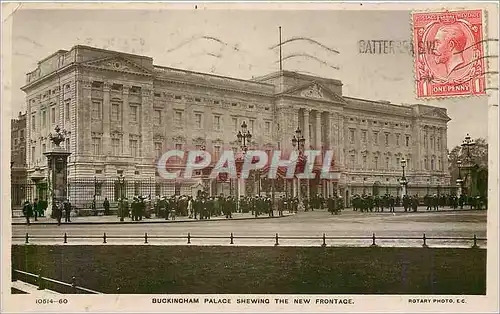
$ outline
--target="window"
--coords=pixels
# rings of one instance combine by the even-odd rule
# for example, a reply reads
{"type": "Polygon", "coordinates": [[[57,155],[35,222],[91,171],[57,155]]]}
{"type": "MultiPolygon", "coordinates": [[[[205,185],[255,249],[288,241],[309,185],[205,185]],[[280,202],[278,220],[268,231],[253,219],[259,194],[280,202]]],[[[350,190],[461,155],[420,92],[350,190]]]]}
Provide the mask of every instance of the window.
{"type": "Polygon", "coordinates": [[[114,121],[118,121],[122,120],[119,118],[121,117],[120,112],[120,104],[114,103],[111,106],[111,120],[114,121]]]}
{"type": "Polygon", "coordinates": [[[175,150],[182,150],[182,144],[175,144],[175,150]]]}
{"type": "Polygon", "coordinates": [[[175,121],[173,122],[177,125],[175,126],[181,127],[182,125],[183,116],[182,115],[182,111],[175,111],[175,115],[174,117],[175,121]]]}
{"type": "Polygon", "coordinates": [[[21,139],[24,138],[24,130],[20,130],[20,137],[21,139]]]}
{"type": "Polygon", "coordinates": [[[366,143],[367,141],[367,133],[366,131],[362,131],[362,139],[363,143],[366,143]]]}
{"type": "Polygon", "coordinates": [[[426,159],[424,159],[424,169],[427,170],[428,170],[428,160],[426,159]]]}
{"type": "Polygon", "coordinates": [[[33,114],[31,118],[31,122],[32,130],[35,131],[36,129],[36,116],[33,114]]]}
{"type": "Polygon", "coordinates": [[[45,153],[46,151],[46,145],[44,142],[42,145],[42,153],[45,153]]]}
{"type": "Polygon", "coordinates": [[[101,145],[101,138],[97,137],[93,137],[92,140],[93,150],[93,154],[96,155],[100,155],[102,154],[101,145]]]}
{"type": "Polygon", "coordinates": [[[406,166],[409,171],[411,168],[411,160],[410,159],[406,159],[406,166]]]}
{"type": "Polygon", "coordinates": [[[103,82],[95,81],[93,82],[92,83],[92,89],[101,90],[103,87],[103,82]]]}
{"type": "Polygon", "coordinates": [[[66,150],[69,152],[70,150],[71,152],[70,147],[70,139],[68,138],[66,138],[65,143],[66,150]]]}
{"type": "Polygon", "coordinates": [[[202,114],[200,113],[195,113],[195,127],[199,129],[203,128],[202,127],[202,114]]]}
{"type": "Polygon", "coordinates": [[[399,143],[400,135],[398,134],[396,134],[396,145],[399,146],[400,144],[399,143]]]}
{"type": "Polygon", "coordinates": [[[385,133],[385,145],[388,146],[389,144],[389,133],[385,133]]]}
{"type": "Polygon", "coordinates": [[[129,141],[130,147],[131,156],[136,157],[138,156],[138,141],[136,140],[131,140],[129,141]]]}
{"type": "Polygon", "coordinates": [[[431,149],[434,149],[434,137],[432,136],[430,136],[430,143],[431,149]]]}
{"type": "Polygon", "coordinates": [[[271,122],[267,121],[265,123],[265,130],[266,134],[272,133],[271,132],[271,122]]]}
{"type": "Polygon", "coordinates": [[[133,122],[138,122],[138,107],[135,105],[131,105],[130,108],[130,121],[133,122]]]}
{"type": "Polygon", "coordinates": [[[56,109],[57,108],[53,107],[51,109],[51,124],[55,124],[56,122],[56,109]]]}
{"type": "Polygon", "coordinates": [[[65,121],[70,121],[70,103],[68,99],[65,103],[65,121]]]}
{"type": "Polygon", "coordinates": [[[100,120],[101,118],[101,101],[95,100],[93,100],[92,103],[92,119],[95,120],[100,120]]]}
{"type": "Polygon", "coordinates": [[[424,136],[424,147],[427,148],[428,148],[427,135],[426,133],[424,136]]]}
{"type": "Polygon", "coordinates": [[[439,171],[443,170],[442,163],[442,161],[440,157],[438,160],[438,170],[441,170],[439,171]]]}
{"type": "MultiPolygon", "coordinates": [[[[132,86],[130,89],[130,93],[137,94],[139,94],[141,91],[141,87],[136,86],[132,86]]],[[[155,95],[156,97],[156,92],[155,95]]]]}
{"type": "Polygon", "coordinates": [[[162,154],[162,143],[160,142],[155,142],[154,146],[156,158],[160,158],[162,154]]]}
{"type": "Polygon", "coordinates": [[[435,170],[435,160],[433,159],[431,159],[431,170],[435,170]]]}
{"type": "Polygon", "coordinates": [[[354,143],[355,131],[354,129],[349,129],[349,141],[350,143],[354,143]]]}
{"type": "Polygon", "coordinates": [[[400,166],[400,158],[396,158],[396,168],[399,168],[400,166]]]}
{"type": "Polygon", "coordinates": [[[251,119],[249,121],[249,128],[251,133],[254,133],[255,120],[251,119]]]}
{"type": "Polygon", "coordinates": [[[408,147],[409,147],[410,143],[410,138],[411,137],[407,136],[405,138],[405,146],[408,147]]]}
{"type": "Polygon", "coordinates": [[[220,146],[214,146],[214,155],[213,157],[214,161],[218,161],[218,160],[220,156],[220,146]]]}
{"type": "Polygon", "coordinates": [[[350,157],[350,164],[351,168],[354,168],[355,166],[355,157],[356,156],[352,155],[350,157]]]}
{"type": "Polygon", "coordinates": [[[214,115],[214,129],[216,130],[220,130],[220,118],[222,118],[218,115],[214,115]]]}
{"type": "Polygon", "coordinates": [[[234,131],[237,131],[238,127],[237,118],[234,118],[233,116],[232,120],[233,128],[234,131]]]}
{"type": "Polygon", "coordinates": [[[366,169],[367,167],[367,156],[363,156],[362,161],[363,159],[363,168],[366,169]]]}
{"type": "Polygon", "coordinates": [[[436,142],[437,146],[437,149],[440,150],[441,148],[441,138],[439,137],[437,137],[437,144],[436,142]]]}
{"type": "Polygon", "coordinates": [[[111,90],[114,91],[122,91],[123,87],[123,85],[119,84],[114,84],[111,86],[111,90]]]}
{"type": "Polygon", "coordinates": [[[112,151],[115,156],[121,155],[122,151],[121,147],[121,143],[120,139],[116,138],[112,139],[112,151]]]}
{"type": "Polygon", "coordinates": [[[195,98],[195,102],[201,102],[201,99],[199,98],[195,98]]]}
{"type": "Polygon", "coordinates": [[[374,169],[378,169],[378,157],[374,157],[374,169]]]}
{"type": "Polygon", "coordinates": [[[45,128],[46,126],[46,110],[42,110],[42,128],[45,128]]]}
{"type": "Polygon", "coordinates": [[[161,112],[162,114],[161,110],[154,110],[154,112],[153,121],[154,125],[160,125],[161,123],[161,112]]]}
{"type": "Polygon", "coordinates": [[[98,174],[102,174],[102,170],[100,168],[99,170],[95,170],[95,173],[98,174]]]}
{"type": "Polygon", "coordinates": [[[122,170],[117,170],[117,174],[119,175],[123,175],[124,171],[122,170]]]}
{"type": "Polygon", "coordinates": [[[385,169],[389,169],[390,167],[390,161],[389,157],[386,157],[385,164],[385,169]]]}
{"type": "Polygon", "coordinates": [[[174,95],[176,96],[174,97],[177,101],[178,100],[182,99],[182,96],[178,95],[174,95]]]}
{"type": "Polygon", "coordinates": [[[374,142],[375,145],[378,145],[378,142],[379,132],[373,132],[374,142]]]}
{"type": "Polygon", "coordinates": [[[35,152],[36,148],[33,146],[31,149],[31,162],[34,163],[35,159],[35,152]]]}

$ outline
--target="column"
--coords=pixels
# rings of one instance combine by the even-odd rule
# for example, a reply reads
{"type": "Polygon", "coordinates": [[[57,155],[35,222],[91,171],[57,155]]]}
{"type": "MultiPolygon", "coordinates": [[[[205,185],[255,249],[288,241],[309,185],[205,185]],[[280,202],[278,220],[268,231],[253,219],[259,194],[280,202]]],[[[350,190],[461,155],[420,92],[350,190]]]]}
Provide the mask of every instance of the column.
{"type": "Polygon", "coordinates": [[[122,139],[122,155],[125,156],[130,156],[129,141],[129,127],[128,129],[129,123],[129,90],[130,86],[126,85],[123,85],[122,96],[122,129],[122,133],[123,135],[121,141],[122,139]]]}
{"type": "Polygon", "coordinates": [[[316,111],[316,129],[315,133],[316,133],[315,141],[316,149],[321,149],[322,142],[321,133],[321,113],[320,111],[316,111]]]}
{"type": "MultiPolygon", "coordinates": [[[[141,130],[141,134],[140,157],[145,158],[151,160],[151,164],[154,164],[155,153],[154,149],[153,138],[153,96],[153,90],[148,88],[142,88],[141,110],[140,119],[141,130]]],[[[147,175],[154,175],[154,166],[148,170],[152,172],[147,175]]]]}
{"type": "Polygon", "coordinates": [[[310,137],[309,129],[310,121],[310,109],[304,108],[304,126],[303,135],[306,141],[305,142],[305,148],[308,149],[312,144],[310,137]]]}
{"type": "Polygon", "coordinates": [[[103,124],[103,128],[102,147],[102,151],[104,155],[110,155],[111,151],[110,126],[111,105],[110,102],[110,83],[104,83],[103,92],[102,114],[103,124]]]}

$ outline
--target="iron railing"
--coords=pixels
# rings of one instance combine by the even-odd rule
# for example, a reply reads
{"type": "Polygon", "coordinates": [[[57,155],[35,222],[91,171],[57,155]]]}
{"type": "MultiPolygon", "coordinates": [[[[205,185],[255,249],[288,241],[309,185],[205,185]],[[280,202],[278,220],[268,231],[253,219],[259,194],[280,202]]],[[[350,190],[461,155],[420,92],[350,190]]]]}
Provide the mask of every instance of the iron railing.
{"type": "Polygon", "coordinates": [[[371,247],[381,246],[377,244],[377,240],[422,240],[422,247],[429,247],[427,241],[431,240],[471,242],[471,248],[479,248],[478,241],[486,242],[487,238],[478,238],[475,233],[472,237],[427,237],[425,233],[420,237],[409,237],[399,236],[395,237],[383,236],[376,237],[375,232],[370,236],[327,236],[324,232],[322,236],[281,236],[277,233],[273,236],[236,236],[231,232],[229,236],[194,236],[189,233],[177,236],[173,235],[161,235],[163,236],[143,234],[145,236],[133,236],[129,235],[121,236],[114,235],[110,236],[104,232],[102,236],[98,235],[83,235],[71,236],[66,233],[59,237],[51,235],[49,236],[30,236],[28,232],[23,236],[12,236],[12,239],[25,239],[25,244],[29,244],[30,239],[34,240],[41,239],[48,239],[53,240],[60,239],[64,243],[68,243],[68,239],[102,239],[104,245],[110,239],[139,239],[144,240],[144,244],[148,244],[151,239],[164,239],[168,240],[181,239],[185,239],[187,244],[192,244],[191,240],[198,239],[214,239],[229,240],[229,244],[235,244],[235,240],[241,239],[250,240],[274,240],[274,245],[278,246],[281,240],[318,240],[322,247],[327,247],[327,240],[360,240],[370,242],[371,247]]]}
{"type": "Polygon", "coordinates": [[[42,290],[50,288],[50,290],[61,293],[68,294],[100,294],[102,293],[93,290],[78,286],[76,283],[76,277],[72,276],[72,282],[68,283],[45,277],[42,276],[42,272],[40,268],[39,275],[16,269],[12,269],[12,281],[19,280],[23,282],[29,283],[38,287],[38,290],[42,290]]]}

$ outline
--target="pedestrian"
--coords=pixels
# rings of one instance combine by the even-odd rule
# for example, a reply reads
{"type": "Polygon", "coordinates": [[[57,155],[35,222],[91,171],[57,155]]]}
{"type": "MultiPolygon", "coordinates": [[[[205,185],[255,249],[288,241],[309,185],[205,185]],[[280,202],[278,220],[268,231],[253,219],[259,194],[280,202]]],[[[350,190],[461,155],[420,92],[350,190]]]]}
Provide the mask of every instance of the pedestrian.
{"type": "Polygon", "coordinates": [[[55,217],[57,220],[58,226],[60,226],[62,217],[62,212],[63,208],[62,207],[62,203],[58,203],[57,201],[54,201],[52,205],[52,209],[55,217]]]}
{"type": "Polygon", "coordinates": [[[70,218],[71,208],[71,203],[66,199],[63,204],[63,206],[65,214],[65,222],[71,222],[70,218]]]}
{"type": "Polygon", "coordinates": [[[39,208],[39,203],[37,197],[36,199],[35,197],[34,202],[32,206],[32,215],[34,214],[35,221],[37,221],[37,218],[39,209],[38,206],[39,208]]]}
{"type": "Polygon", "coordinates": [[[23,208],[23,213],[26,219],[27,226],[28,225],[30,225],[30,218],[33,214],[33,209],[31,204],[27,199],[24,203],[23,208]]]}
{"type": "Polygon", "coordinates": [[[104,215],[109,215],[110,204],[106,196],[105,199],[103,203],[104,211],[104,215]]]}

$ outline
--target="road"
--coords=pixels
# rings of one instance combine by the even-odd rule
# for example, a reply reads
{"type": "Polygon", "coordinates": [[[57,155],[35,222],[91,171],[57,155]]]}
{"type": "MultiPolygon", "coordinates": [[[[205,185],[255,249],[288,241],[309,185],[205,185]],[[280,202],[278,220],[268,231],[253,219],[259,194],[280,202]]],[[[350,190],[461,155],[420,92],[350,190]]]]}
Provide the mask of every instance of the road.
{"type": "MultiPolygon", "coordinates": [[[[375,232],[377,245],[384,246],[422,246],[424,232],[427,238],[444,237],[472,238],[474,234],[479,238],[486,238],[486,211],[464,211],[400,213],[363,213],[347,210],[338,215],[332,215],[326,211],[300,212],[295,215],[277,219],[259,220],[188,222],[169,224],[83,225],[12,225],[13,237],[13,244],[25,244],[25,234],[29,233],[29,244],[63,245],[63,234],[68,236],[66,245],[103,245],[103,234],[106,233],[106,245],[145,244],[145,232],[148,236],[148,245],[186,245],[188,232],[191,237],[191,245],[230,245],[230,234],[234,233],[233,245],[275,245],[275,233],[279,234],[279,245],[317,246],[322,244],[322,235],[326,234],[326,244],[334,246],[369,246],[372,242],[371,236],[375,232]],[[380,237],[414,237],[419,239],[380,239],[380,237]],[[280,237],[316,237],[313,239],[284,239],[280,237]],[[225,238],[199,239],[204,236],[215,237],[220,236],[225,238]],[[237,237],[268,237],[264,239],[241,238],[237,237]],[[331,239],[327,237],[347,237],[342,239],[331,239]],[[352,239],[348,237],[367,237],[364,239],[352,239]],[[155,238],[155,237],[181,237],[179,238],[155,238]]],[[[470,240],[428,239],[427,244],[431,247],[470,247],[474,241],[470,240]]],[[[478,245],[486,247],[485,241],[478,241],[478,245]]]]}

